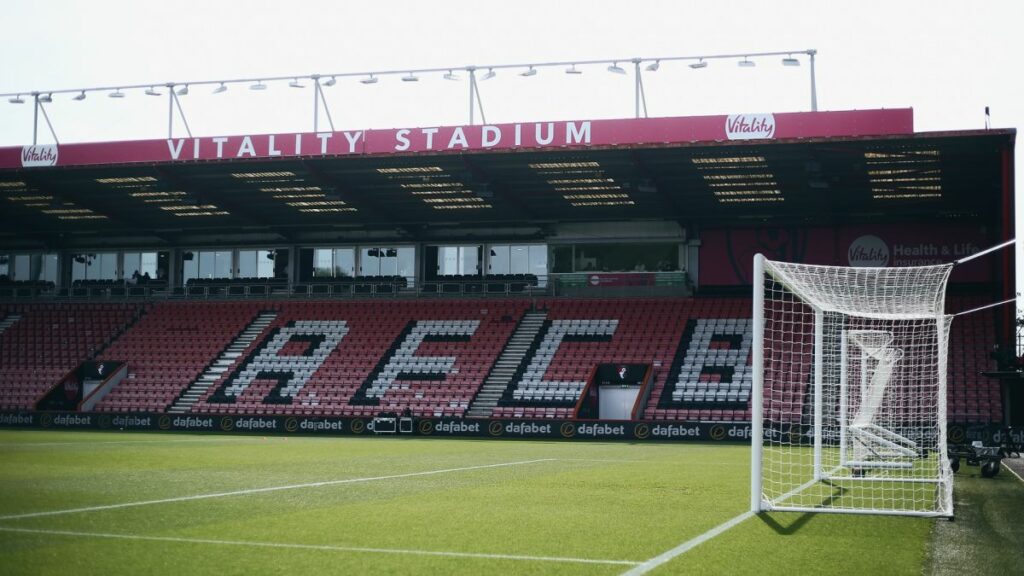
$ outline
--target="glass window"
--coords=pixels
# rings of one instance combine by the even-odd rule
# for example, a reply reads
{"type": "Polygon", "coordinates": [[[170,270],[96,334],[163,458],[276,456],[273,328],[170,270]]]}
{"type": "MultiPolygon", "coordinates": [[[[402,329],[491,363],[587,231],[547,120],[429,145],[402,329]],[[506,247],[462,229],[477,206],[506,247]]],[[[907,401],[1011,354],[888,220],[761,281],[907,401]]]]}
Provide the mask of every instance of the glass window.
{"type": "Polygon", "coordinates": [[[214,260],[212,256],[213,252],[197,252],[196,257],[198,260],[198,278],[212,278],[214,273],[214,260]]]}
{"type": "Polygon", "coordinates": [[[438,248],[438,273],[441,275],[473,275],[480,274],[479,258],[480,246],[443,246],[438,248]]]}
{"type": "Polygon", "coordinates": [[[333,263],[334,275],[337,277],[351,277],[355,276],[355,249],[351,248],[339,248],[334,250],[334,265],[333,263]]]}
{"type": "Polygon", "coordinates": [[[183,281],[186,282],[191,279],[200,277],[199,272],[199,262],[198,253],[194,252],[185,252],[183,255],[183,281]]]}
{"type": "Polygon", "coordinates": [[[490,274],[510,274],[510,269],[509,256],[510,246],[506,245],[491,245],[489,252],[488,270],[490,274]]]}
{"type": "Polygon", "coordinates": [[[213,253],[214,261],[214,278],[230,278],[233,276],[232,271],[232,253],[229,251],[217,251],[213,253]]]}
{"type": "Polygon", "coordinates": [[[406,278],[408,286],[415,286],[415,247],[398,247],[398,275],[406,278]]]}
{"type": "Polygon", "coordinates": [[[159,256],[157,252],[143,252],[141,255],[140,270],[139,268],[140,275],[149,274],[150,278],[155,279],[160,278],[159,269],[159,256]]]}
{"type": "Polygon", "coordinates": [[[560,245],[558,246],[549,246],[550,271],[554,273],[568,273],[573,272],[573,245],[560,245]]]}
{"type": "Polygon", "coordinates": [[[240,250],[238,253],[238,261],[239,277],[246,278],[257,277],[257,265],[258,251],[252,250],[240,250]]]}
{"type": "Polygon", "coordinates": [[[529,248],[529,267],[526,273],[535,275],[538,279],[538,287],[544,287],[547,285],[548,264],[548,251],[546,246],[542,245],[531,245],[529,248]]]}
{"type": "Polygon", "coordinates": [[[396,248],[380,248],[380,276],[396,276],[398,273],[398,252],[396,248]]]}
{"type": "Polygon", "coordinates": [[[332,276],[333,263],[332,262],[332,249],[319,248],[314,250],[313,273],[314,277],[328,277],[332,276]]]}
{"type": "Polygon", "coordinates": [[[9,256],[5,254],[0,254],[0,276],[5,276],[10,277],[10,273],[9,256]]]}
{"type": "Polygon", "coordinates": [[[118,267],[117,263],[118,253],[99,253],[93,263],[93,267],[91,271],[96,273],[96,275],[90,275],[90,279],[98,279],[109,280],[116,279],[118,274],[118,267]]]}
{"type": "Polygon", "coordinates": [[[360,275],[365,276],[376,276],[380,275],[380,249],[375,247],[373,248],[360,248],[360,275]]]}
{"type": "Polygon", "coordinates": [[[277,255],[277,251],[265,250],[257,250],[256,265],[256,272],[255,276],[259,278],[274,278],[275,263],[275,259],[277,255]]]}
{"type": "Polygon", "coordinates": [[[518,246],[512,246],[510,253],[510,269],[512,274],[524,274],[529,272],[529,246],[520,245],[518,246]]]}
{"type": "Polygon", "coordinates": [[[596,271],[619,272],[631,272],[676,271],[679,264],[679,244],[581,244],[575,246],[574,263],[576,272],[596,271]]]}
{"type": "Polygon", "coordinates": [[[13,279],[19,281],[31,280],[31,262],[30,255],[26,254],[19,254],[14,256],[14,262],[13,279]]]}
{"type": "Polygon", "coordinates": [[[134,279],[137,275],[141,276],[141,253],[135,252],[127,252],[123,254],[123,263],[122,267],[123,273],[123,278],[128,279],[134,279]]]}
{"type": "Polygon", "coordinates": [[[57,254],[42,254],[42,271],[41,280],[52,282],[57,285],[59,278],[59,259],[57,254]]]}

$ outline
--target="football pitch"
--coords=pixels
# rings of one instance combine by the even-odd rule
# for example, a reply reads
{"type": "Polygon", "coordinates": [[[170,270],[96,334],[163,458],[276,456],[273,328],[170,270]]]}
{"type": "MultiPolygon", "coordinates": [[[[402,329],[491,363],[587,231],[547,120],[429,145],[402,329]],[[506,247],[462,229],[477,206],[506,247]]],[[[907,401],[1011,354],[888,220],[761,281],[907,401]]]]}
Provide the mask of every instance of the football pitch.
{"type": "Polygon", "coordinates": [[[994,479],[981,479],[974,467],[957,474],[958,521],[897,517],[781,513],[748,515],[750,450],[747,445],[590,443],[399,438],[348,438],[29,431],[1,431],[0,436],[0,572],[7,574],[419,574],[859,574],[957,574],[982,568],[981,574],[1022,570],[1024,483],[1006,470],[994,479]]]}

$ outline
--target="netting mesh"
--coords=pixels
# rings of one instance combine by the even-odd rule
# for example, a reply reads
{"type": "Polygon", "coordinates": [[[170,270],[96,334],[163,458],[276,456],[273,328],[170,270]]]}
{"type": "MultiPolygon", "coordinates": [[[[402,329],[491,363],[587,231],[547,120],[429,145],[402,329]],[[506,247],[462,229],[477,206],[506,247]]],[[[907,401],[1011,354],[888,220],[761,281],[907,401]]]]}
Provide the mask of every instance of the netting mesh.
{"type": "Polygon", "coordinates": [[[760,509],[939,515],[951,515],[951,474],[945,452],[945,373],[950,317],[944,316],[944,293],[951,265],[907,268],[851,268],[802,265],[765,261],[759,293],[755,293],[755,339],[760,338],[761,353],[755,356],[755,373],[760,375],[760,409],[753,417],[762,430],[759,470],[754,470],[755,490],[760,489],[760,509]],[[761,335],[757,335],[757,315],[761,315],[761,335]]]}

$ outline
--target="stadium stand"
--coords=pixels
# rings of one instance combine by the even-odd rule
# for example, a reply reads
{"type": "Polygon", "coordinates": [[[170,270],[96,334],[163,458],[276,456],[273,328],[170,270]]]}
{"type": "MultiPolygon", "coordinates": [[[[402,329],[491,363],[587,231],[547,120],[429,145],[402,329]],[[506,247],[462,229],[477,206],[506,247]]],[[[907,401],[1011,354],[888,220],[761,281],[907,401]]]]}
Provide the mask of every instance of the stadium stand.
{"type": "Polygon", "coordinates": [[[600,363],[643,363],[668,367],[681,336],[692,299],[648,299],[560,300],[550,299],[539,302],[539,306],[547,313],[544,326],[539,332],[528,356],[531,361],[520,368],[499,404],[492,413],[494,417],[553,418],[572,417],[580,393],[594,367],[600,363]]]}
{"type": "Polygon", "coordinates": [[[231,341],[250,322],[260,309],[259,304],[244,302],[163,302],[157,304],[128,332],[105,351],[100,358],[104,360],[122,360],[128,362],[128,378],[113,390],[96,406],[98,411],[164,411],[173,401],[231,341]]]}
{"type": "MultiPolygon", "coordinates": [[[[342,416],[368,416],[383,412],[411,411],[416,416],[462,416],[528,305],[526,301],[508,300],[467,301],[371,301],[353,302],[288,302],[273,305],[277,316],[264,333],[193,408],[193,412],[275,414],[316,414],[342,416]],[[344,323],[344,333],[333,351],[325,350],[296,334],[274,341],[275,335],[287,328],[302,328],[310,320],[320,323],[344,323]],[[286,390],[280,386],[282,373],[299,371],[310,365],[305,354],[318,358],[299,390],[286,390]],[[270,356],[260,354],[265,347],[272,348],[270,356]]],[[[340,324],[324,325],[308,331],[308,335],[339,329],[340,324]]]]}
{"type": "Polygon", "coordinates": [[[33,409],[36,403],[63,375],[94,355],[129,326],[143,310],[144,306],[122,303],[99,304],[17,304],[0,307],[0,316],[7,317],[15,314],[19,318],[0,334],[0,409],[33,409]]]}
{"type": "MultiPolygon", "coordinates": [[[[951,324],[950,349],[948,364],[948,417],[951,421],[975,423],[990,422],[1000,422],[1002,418],[1002,403],[998,381],[984,376],[982,372],[996,370],[996,362],[989,356],[996,343],[993,313],[981,312],[957,317],[951,324]]],[[[963,297],[949,299],[946,309],[955,312],[971,309],[985,304],[985,299],[963,297]]]]}
{"type": "MultiPolygon", "coordinates": [[[[570,418],[593,369],[600,363],[649,364],[654,366],[650,397],[639,417],[659,421],[744,421],[750,419],[750,300],[742,298],[544,299],[534,302],[524,299],[426,299],[406,301],[392,299],[255,301],[166,301],[153,304],[110,303],[8,304],[0,309],[0,409],[30,409],[63,375],[86,359],[127,361],[128,377],[98,404],[98,412],[165,412],[211,369],[214,374],[182,411],[222,414],[282,414],[364,416],[408,410],[417,416],[465,416],[487,380],[501,381],[495,401],[474,415],[508,418],[570,418]],[[512,335],[518,331],[529,345],[510,354],[512,335]],[[494,378],[510,362],[514,367],[504,379],[494,378]],[[253,334],[241,345],[239,337],[248,327],[253,334]],[[265,323],[254,323],[261,313],[269,315],[265,323]]],[[[998,384],[980,373],[995,367],[988,353],[995,345],[993,313],[960,316],[952,324],[949,364],[949,418],[958,422],[998,422],[1003,414],[998,384]]],[[[792,390],[776,392],[791,418],[800,414],[806,387],[795,383],[792,390]]],[[[781,362],[805,362],[810,342],[779,352],[781,362]]],[[[963,311],[981,302],[975,298],[951,298],[949,309],[963,311]]]]}

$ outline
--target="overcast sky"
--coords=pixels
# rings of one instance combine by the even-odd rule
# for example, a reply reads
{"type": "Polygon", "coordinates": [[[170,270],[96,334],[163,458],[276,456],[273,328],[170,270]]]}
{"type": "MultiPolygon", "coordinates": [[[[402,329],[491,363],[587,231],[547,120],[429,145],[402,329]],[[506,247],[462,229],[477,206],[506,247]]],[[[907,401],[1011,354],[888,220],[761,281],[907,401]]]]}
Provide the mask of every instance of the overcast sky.
{"type": "MultiPolygon", "coordinates": [[[[592,2],[552,0],[416,2],[382,0],[347,2],[173,0],[169,1],[5,1],[0,39],[0,93],[269,76],[577,60],[817,49],[817,96],[820,110],[914,107],[916,131],[983,129],[985,107],[991,106],[993,127],[1024,127],[1024,2],[870,1],[666,1],[592,2]]],[[[759,61],[756,68],[739,68],[732,62],[715,62],[702,71],[666,62],[659,71],[644,74],[649,115],[666,116],[810,110],[809,67],[784,67],[774,58],[759,61]]],[[[588,67],[578,76],[551,69],[523,78],[510,69],[479,85],[487,122],[631,117],[634,111],[632,77],[611,74],[602,67],[588,67]]],[[[468,83],[444,81],[439,74],[409,84],[391,76],[370,87],[347,78],[325,91],[337,130],[468,123],[468,83]]],[[[194,135],[248,134],[313,130],[312,93],[307,80],[304,90],[277,83],[260,93],[237,86],[213,96],[210,87],[194,88],[181,102],[194,135]]],[[[47,108],[60,142],[167,137],[167,100],[134,92],[117,101],[97,92],[78,102],[60,94],[47,108]]],[[[0,100],[0,147],[32,143],[32,106],[9,104],[0,100]]],[[[1017,146],[1017,190],[1024,190],[1024,162],[1017,146]]],[[[53,142],[44,126],[39,143],[53,142]]]]}

